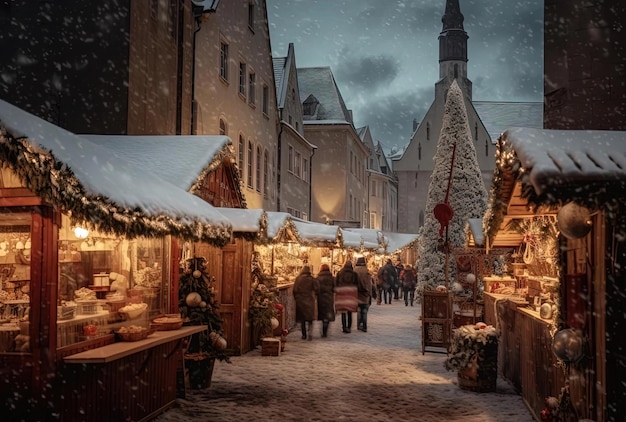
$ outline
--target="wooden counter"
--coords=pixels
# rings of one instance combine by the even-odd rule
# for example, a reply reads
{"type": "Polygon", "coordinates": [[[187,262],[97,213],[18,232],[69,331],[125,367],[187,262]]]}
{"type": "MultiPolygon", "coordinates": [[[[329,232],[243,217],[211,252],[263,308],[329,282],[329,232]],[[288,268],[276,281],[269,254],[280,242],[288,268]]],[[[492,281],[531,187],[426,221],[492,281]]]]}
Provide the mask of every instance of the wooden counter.
{"type": "Polygon", "coordinates": [[[207,326],[186,326],[177,330],[167,331],[157,331],[145,339],[132,342],[118,342],[105,346],[83,352],[65,357],[64,361],[71,364],[108,363],[125,357],[149,348],[192,335],[192,334],[207,330],[207,326]]]}
{"type": "Polygon", "coordinates": [[[64,357],[56,383],[56,389],[64,400],[59,400],[61,420],[66,421],[84,420],[93,421],[148,421],[169,407],[175,402],[177,390],[177,374],[183,367],[183,339],[195,333],[207,330],[207,326],[188,326],[177,330],[156,332],[146,339],[134,342],[118,342],[94,349],[64,357]]]}
{"type": "Polygon", "coordinates": [[[540,412],[545,406],[545,397],[550,396],[558,397],[565,382],[564,372],[557,366],[557,360],[552,351],[552,339],[550,331],[552,321],[539,318],[539,313],[520,304],[518,299],[501,295],[484,293],[486,316],[486,323],[496,326],[500,329],[498,360],[500,374],[512,384],[519,392],[536,419],[540,421],[540,412]],[[501,299],[515,299],[506,301],[501,299]]]}

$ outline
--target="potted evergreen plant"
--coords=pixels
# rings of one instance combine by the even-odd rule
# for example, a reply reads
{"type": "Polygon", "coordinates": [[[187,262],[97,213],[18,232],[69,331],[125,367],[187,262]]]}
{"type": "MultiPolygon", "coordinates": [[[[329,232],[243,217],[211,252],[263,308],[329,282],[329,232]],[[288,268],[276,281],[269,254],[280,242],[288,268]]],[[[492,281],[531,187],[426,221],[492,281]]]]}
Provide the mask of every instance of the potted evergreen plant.
{"type": "Polygon", "coordinates": [[[219,306],[213,290],[214,278],[207,273],[206,266],[206,259],[202,257],[195,257],[187,260],[181,274],[179,292],[179,310],[185,325],[206,325],[209,329],[193,335],[187,346],[185,354],[185,365],[188,372],[191,388],[198,389],[210,387],[210,383],[215,360],[231,362],[225,350],[228,344],[223,336],[222,320],[219,314],[219,306]]]}
{"type": "Polygon", "coordinates": [[[498,331],[492,326],[479,321],[476,325],[465,325],[454,330],[448,351],[448,355],[444,365],[447,370],[456,370],[460,388],[467,390],[479,392],[488,392],[495,391],[497,378],[498,331]]]}

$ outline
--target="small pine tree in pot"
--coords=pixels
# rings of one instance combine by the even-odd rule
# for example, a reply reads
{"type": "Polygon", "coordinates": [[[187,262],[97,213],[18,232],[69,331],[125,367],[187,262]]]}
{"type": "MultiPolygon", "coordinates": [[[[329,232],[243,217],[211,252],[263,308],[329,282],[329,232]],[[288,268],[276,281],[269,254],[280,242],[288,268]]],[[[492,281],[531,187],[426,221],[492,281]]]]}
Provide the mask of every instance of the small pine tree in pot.
{"type": "Polygon", "coordinates": [[[185,363],[189,372],[191,388],[207,388],[210,384],[210,379],[215,359],[230,362],[229,358],[225,351],[227,343],[223,336],[222,321],[219,312],[219,305],[215,297],[213,286],[215,279],[209,275],[206,269],[206,259],[202,257],[195,257],[187,260],[181,274],[179,292],[179,310],[185,325],[208,325],[208,331],[203,331],[192,336],[185,353],[185,363]]]}

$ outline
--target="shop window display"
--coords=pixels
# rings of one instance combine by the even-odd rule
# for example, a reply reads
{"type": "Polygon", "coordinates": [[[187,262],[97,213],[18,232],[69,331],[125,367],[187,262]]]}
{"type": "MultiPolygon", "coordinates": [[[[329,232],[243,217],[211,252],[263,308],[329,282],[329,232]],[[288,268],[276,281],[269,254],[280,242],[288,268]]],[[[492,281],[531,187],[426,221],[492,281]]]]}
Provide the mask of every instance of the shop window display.
{"type": "Polygon", "coordinates": [[[26,353],[30,351],[30,345],[28,333],[28,317],[31,305],[30,300],[31,224],[31,216],[29,212],[6,212],[0,214],[0,349],[0,353],[9,352],[26,353]]]}
{"type": "Polygon", "coordinates": [[[148,238],[126,239],[88,230],[72,224],[64,216],[62,227],[59,233],[59,267],[57,330],[57,346],[61,348],[78,342],[113,333],[121,327],[131,325],[147,327],[152,319],[167,309],[167,299],[169,252],[169,240],[161,238],[148,238]]]}

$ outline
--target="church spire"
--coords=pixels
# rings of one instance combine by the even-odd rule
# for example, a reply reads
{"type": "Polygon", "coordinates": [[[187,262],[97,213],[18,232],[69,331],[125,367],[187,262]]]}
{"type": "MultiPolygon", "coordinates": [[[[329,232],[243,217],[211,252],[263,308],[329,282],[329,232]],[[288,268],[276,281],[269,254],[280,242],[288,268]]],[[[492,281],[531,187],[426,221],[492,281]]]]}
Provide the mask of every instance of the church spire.
{"type": "Polygon", "coordinates": [[[463,25],[464,17],[460,10],[459,0],[446,0],[445,9],[442,19],[443,27],[439,37],[439,51],[440,81],[445,93],[453,80],[457,80],[462,90],[470,100],[472,96],[471,87],[471,83],[467,78],[467,64],[468,60],[467,49],[467,44],[468,36],[464,29],[463,25]]]}

